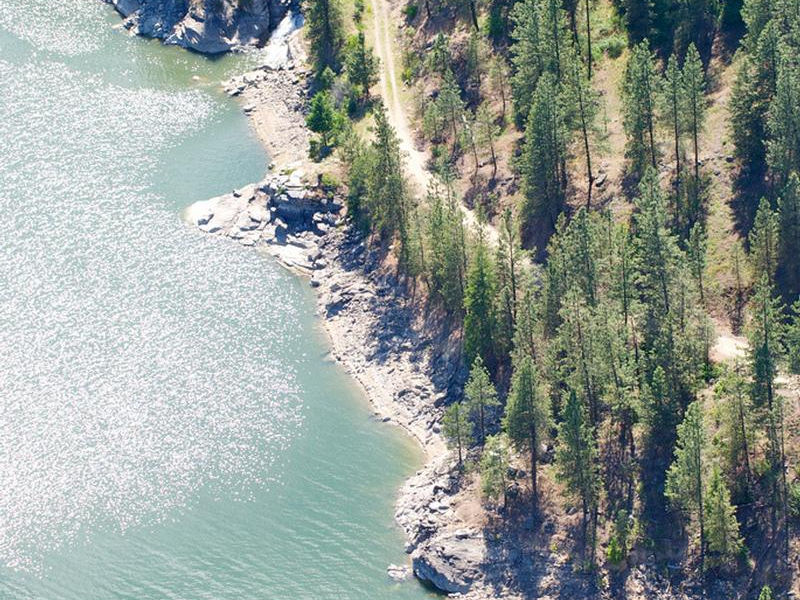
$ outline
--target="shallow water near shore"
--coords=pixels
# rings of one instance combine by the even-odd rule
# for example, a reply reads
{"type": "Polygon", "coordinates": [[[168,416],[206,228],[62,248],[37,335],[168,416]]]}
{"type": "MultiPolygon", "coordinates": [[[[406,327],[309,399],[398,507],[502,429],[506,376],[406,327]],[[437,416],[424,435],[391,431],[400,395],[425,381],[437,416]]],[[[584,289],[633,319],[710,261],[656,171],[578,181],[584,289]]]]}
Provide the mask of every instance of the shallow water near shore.
{"type": "Polygon", "coordinates": [[[429,596],[414,580],[395,584],[385,576],[388,563],[404,563],[403,538],[392,519],[396,490],[421,461],[420,451],[400,431],[372,419],[367,403],[352,380],[326,358],[327,349],[308,286],[254,251],[199,233],[180,221],[180,212],[186,205],[262,178],[267,159],[236,104],[219,91],[219,80],[248,68],[246,56],[211,60],[126,35],[112,10],[98,0],[3,0],[0,4],[0,486],[0,600],[21,599],[387,599],[410,600],[429,596]]]}

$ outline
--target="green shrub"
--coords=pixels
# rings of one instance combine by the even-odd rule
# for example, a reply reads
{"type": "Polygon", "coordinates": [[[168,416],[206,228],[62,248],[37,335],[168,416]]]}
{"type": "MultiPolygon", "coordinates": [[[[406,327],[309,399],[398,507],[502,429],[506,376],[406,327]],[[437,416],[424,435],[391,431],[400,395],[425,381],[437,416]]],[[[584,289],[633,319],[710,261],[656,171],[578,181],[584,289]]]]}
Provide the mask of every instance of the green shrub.
{"type": "Polygon", "coordinates": [[[316,161],[320,160],[323,150],[323,145],[320,139],[316,138],[312,138],[309,142],[309,156],[312,160],[316,161]]]}
{"type": "Polygon", "coordinates": [[[601,54],[605,54],[611,58],[618,58],[622,53],[627,43],[625,37],[620,34],[613,34],[606,38],[600,40],[597,49],[601,54]]]}
{"type": "Polygon", "coordinates": [[[409,3],[404,7],[403,11],[408,22],[412,22],[416,17],[419,11],[419,6],[415,3],[409,3]]]}
{"type": "Polygon", "coordinates": [[[607,550],[607,559],[612,565],[617,566],[621,564],[625,558],[625,553],[624,549],[618,540],[616,535],[613,535],[610,540],[607,550]]]}
{"type": "Polygon", "coordinates": [[[330,173],[326,172],[321,175],[320,180],[320,185],[324,192],[330,194],[338,190],[341,184],[337,177],[330,173]]]}

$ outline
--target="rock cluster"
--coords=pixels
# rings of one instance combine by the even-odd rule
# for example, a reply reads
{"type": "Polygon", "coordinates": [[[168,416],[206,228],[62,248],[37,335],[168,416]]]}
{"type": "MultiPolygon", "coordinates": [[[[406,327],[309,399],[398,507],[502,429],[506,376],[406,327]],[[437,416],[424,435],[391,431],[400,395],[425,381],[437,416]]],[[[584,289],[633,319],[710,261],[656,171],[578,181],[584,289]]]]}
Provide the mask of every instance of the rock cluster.
{"type": "Polygon", "coordinates": [[[187,209],[185,216],[188,221],[207,233],[227,237],[246,246],[262,246],[275,255],[288,267],[306,272],[321,268],[326,265],[318,246],[318,238],[326,234],[337,222],[342,205],[334,199],[329,198],[308,187],[302,182],[300,173],[273,175],[258,184],[252,184],[224,195],[194,204],[187,209]]]}
{"type": "MultiPolygon", "coordinates": [[[[318,288],[318,305],[331,339],[334,356],[365,389],[380,420],[398,424],[416,438],[427,452],[429,459],[426,465],[404,484],[398,498],[395,519],[405,532],[414,575],[441,590],[450,593],[465,593],[480,579],[484,562],[485,544],[481,532],[465,526],[455,514],[455,496],[459,490],[460,480],[451,455],[445,447],[441,434],[441,412],[448,395],[448,387],[460,373],[460,356],[447,354],[448,345],[437,344],[430,329],[415,321],[418,314],[396,274],[381,269],[379,251],[369,247],[355,231],[339,228],[321,241],[320,248],[329,264],[312,275],[311,284],[318,288]]],[[[386,574],[393,578],[402,574],[400,570],[391,565],[386,574]]]]}
{"type": "Polygon", "coordinates": [[[137,34],[162,39],[164,43],[176,45],[207,54],[217,54],[245,46],[260,46],[266,42],[271,32],[290,8],[291,2],[287,0],[250,0],[243,2],[236,0],[105,0],[116,8],[125,18],[124,25],[137,34]]]}
{"type": "Polygon", "coordinates": [[[225,91],[231,96],[239,97],[244,111],[248,116],[258,136],[267,149],[272,160],[282,165],[307,162],[310,134],[305,122],[305,117],[311,72],[298,64],[302,49],[297,47],[292,38],[289,43],[289,53],[291,58],[284,63],[274,67],[266,64],[258,68],[234,77],[224,84],[225,91]]]}
{"type": "Polygon", "coordinates": [[[406,483],[397,506],[396,519],[404,529],[409,540],[406,550],[411,554],[414,575],[442,591],[450,593],[466,593],[479,578],[484,567],[486,551],[482,533],[463,525],[454,513],[455,496],[459,489],[459,479],[451,457],[447,455],[429,464],[406,483]]]}

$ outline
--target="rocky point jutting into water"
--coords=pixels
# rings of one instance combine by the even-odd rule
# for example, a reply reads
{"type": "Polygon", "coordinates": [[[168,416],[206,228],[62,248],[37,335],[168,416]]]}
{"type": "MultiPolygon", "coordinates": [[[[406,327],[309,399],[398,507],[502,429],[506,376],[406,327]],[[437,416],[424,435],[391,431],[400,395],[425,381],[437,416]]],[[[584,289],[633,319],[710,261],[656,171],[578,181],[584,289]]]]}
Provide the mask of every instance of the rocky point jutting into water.
{"type": "Polygon", "coordinates": [[[235,48],[263,45],[293,3],[289,0],[250,0],[244,3],[237,0],[105,0],[116,8],[125,18],[125,26],[140,35],[162,39],[164,43],[178,45],[201,53],[214,54],[222,53],[235,48]]]}

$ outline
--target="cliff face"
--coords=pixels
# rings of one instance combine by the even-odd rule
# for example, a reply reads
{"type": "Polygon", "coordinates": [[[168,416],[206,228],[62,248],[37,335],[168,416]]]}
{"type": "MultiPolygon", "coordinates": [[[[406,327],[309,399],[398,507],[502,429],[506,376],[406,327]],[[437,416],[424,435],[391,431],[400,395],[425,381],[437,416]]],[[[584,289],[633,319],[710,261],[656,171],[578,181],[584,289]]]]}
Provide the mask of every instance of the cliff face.
{"type": "Polygon", "coordinates": [[[178,45],[201,53],[214,54],[222,53],[237,47],[262,45],[290,7],[292,0],[105,0],[116,8],[125,18],[125,26],[141,35],[162,39],[164,43],[178,45]]]}

